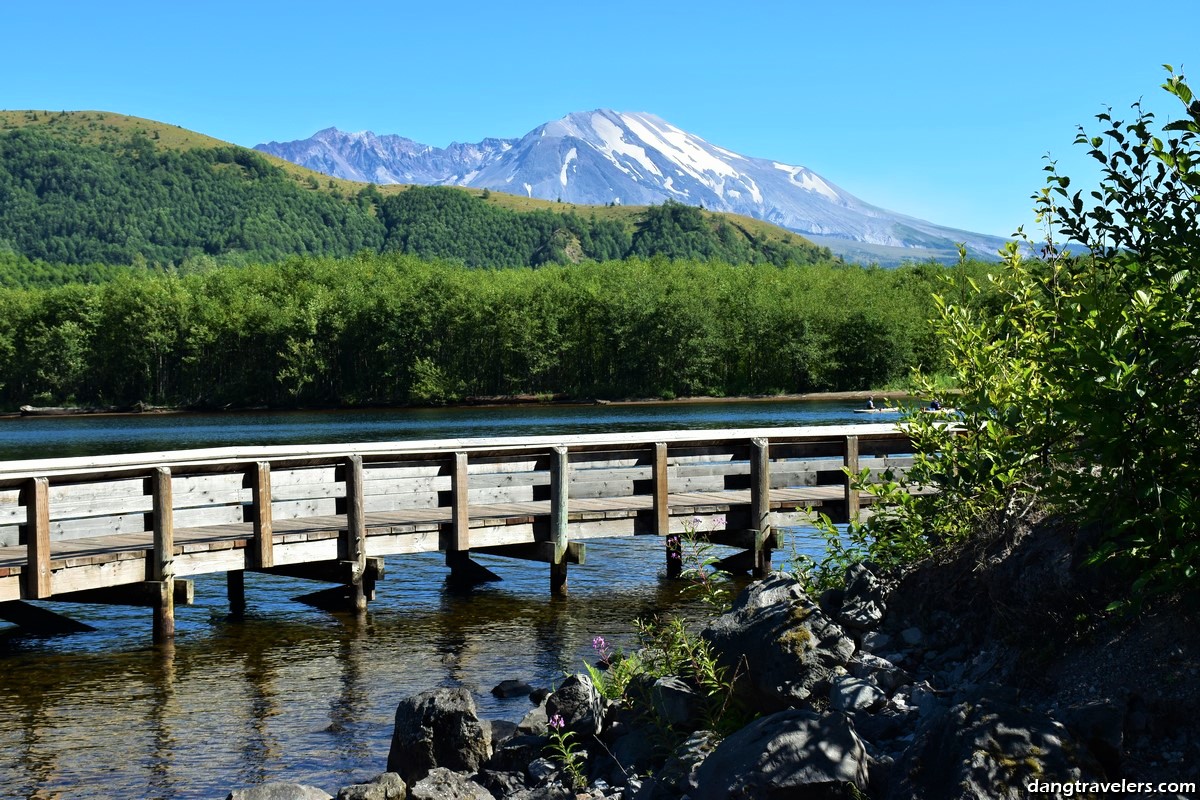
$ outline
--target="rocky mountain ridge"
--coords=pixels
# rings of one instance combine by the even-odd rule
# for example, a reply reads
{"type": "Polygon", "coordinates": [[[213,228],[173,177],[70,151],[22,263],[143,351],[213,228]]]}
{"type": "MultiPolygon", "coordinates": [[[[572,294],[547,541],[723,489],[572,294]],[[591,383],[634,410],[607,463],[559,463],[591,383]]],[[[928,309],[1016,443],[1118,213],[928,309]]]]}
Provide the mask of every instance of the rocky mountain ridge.
{"type": "Polygon", "coordinates": [[[767,221],[809,237],[844,255],[883,263],[955,256],[959,241],[976,257],[993,258],[1005,240],[1001,237],[959,230],[883,209],[859,199],[804,166],[745,156],[708,142],[653,115],[599,110],[569,114],[558,120],[541,125],[519,139],[488,138],[478,143],[454,143],[444,148],[431,147],[397,135],[378,136],[370,132],[346,133],[330,127],[303,141],[261,143],[255,148],[335,177],[380,183],[464,186],[579,204],[652,205],[671,200],[716,211],[727,211],[767,221]]]}

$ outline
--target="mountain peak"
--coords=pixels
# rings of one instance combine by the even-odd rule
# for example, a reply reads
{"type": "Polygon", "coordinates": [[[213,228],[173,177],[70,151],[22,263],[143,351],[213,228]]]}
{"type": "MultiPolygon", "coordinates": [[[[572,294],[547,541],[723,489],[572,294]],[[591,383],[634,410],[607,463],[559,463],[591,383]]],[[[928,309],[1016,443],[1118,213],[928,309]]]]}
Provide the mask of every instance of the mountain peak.
{"type": "Polygon", "coordinates": [[[855,197],[806,167],[742,155],[711,143],[649,112],[624,112],[601,108],[568,114],[539,126],[519,139],[486,139],[476,144],[453,144],[442,150],[393,135],[343,134],[331,127],[302,142],[261,144],[257,148],[333,176],[365,181],[467,186],[581,204],[648,205],[670,200],[761,219],[810,237],[822,237],[822,243],[842,252],[879,259],[951,257],[960,241],[974,254],[991,258],[1004,243],[1003,238],[954,230],[875,207],[855,197]]]}

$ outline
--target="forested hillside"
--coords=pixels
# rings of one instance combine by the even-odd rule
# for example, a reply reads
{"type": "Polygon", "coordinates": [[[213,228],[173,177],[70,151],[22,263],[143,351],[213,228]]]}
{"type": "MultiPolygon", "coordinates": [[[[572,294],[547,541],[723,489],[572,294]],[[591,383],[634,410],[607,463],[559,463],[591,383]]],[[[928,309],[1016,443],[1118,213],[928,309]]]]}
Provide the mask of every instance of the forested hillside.
{"type": "Polygon", "coordinates": [[[940,267],[928,265],[890,270],[824,265],[794,267],[653,259],[484,271],[396,254],[361,255],[348,259],[296,258],[279,265],[216,268],[188,275],[127,273],[99,285],[78,284],[44,289],[0,289],[0,407],[34,404],[129,405],[137,402],[194,407],[440,403],[481,395],[562,394],[577,398],[760,394],[874,387],[904,377],[912,366],[937,369],[940,349],[927,324],[940,267]]]}
{"type": "Polygon", "coordinates": [[[51,285],[108,274],[99,264],[188,269],[279,260],[296,255],[345,257],[360,252],[395,252],[455,260],[472,267],[509,267],[661,255],[738,263],[800,264],[832,259],[829,251],[779,229],[770,234],[738,218],[674,204],[619,215],[544,204],[542,210],[514,211],[482,194],[447,188],[414,188],[382,194],[373,186],[336,182],[294,166],[285,168],[254,151],[156,127],[106,124],[79,114],[15,116],[8,111],[0,137],[0,285],[51,285]]]}

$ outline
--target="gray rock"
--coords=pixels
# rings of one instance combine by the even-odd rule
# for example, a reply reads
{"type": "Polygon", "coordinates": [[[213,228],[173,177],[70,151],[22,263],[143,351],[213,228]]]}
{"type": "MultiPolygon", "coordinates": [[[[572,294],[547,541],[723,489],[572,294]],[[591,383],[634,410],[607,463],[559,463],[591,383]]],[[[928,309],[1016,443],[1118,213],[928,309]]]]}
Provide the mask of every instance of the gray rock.
{"type": "Polygon", "coordinates": [[[420,780],[434,767],[444,767],[455,771],[474,772],[488,759],[491,749],[487,730],[478,719],[474,702],[469,692],[461,688],[441,688],[421,693],[400,702],[396,710],[395,726],[387,764],[388,771],[399,773],[409,785],[420,780]]]}
{"type": "Polygon", "coordinates": [[[487,789],[496,797],[508,798],[527,788],[524,770],[518,772],[488,769],[481,769],[475,776],[474,780],[487,789]]]}
{"type": "Polygon", "coordinates": [[[575,800],[578,796],[575,792],[558,783],[540,787],[528,788],[517,792],[506,800],[575,800]]]}
{"type": "Polygon", "coordinates": [[[892,637],[887,634],[877,631],[871,631],[863,634],[861,640],[861,648],[866,651],[873,653],[877,653],[888,648],[892,641],[892,637]]]}
{"type": "Polygon", "coordinates": [[[250,788],[231,791],[225,800],[332,800],[332,796],[326,792],[316,787],[298,784],[281,782],[273,782],[250,788]]]}
{"type": "Polygon", "coordinates": [[[909,702],[916,707],[921,717],[927,717],[947,705],[933,688],[925,680],[912,686],[909,693],[909,702]]]}
{"type": "Polygon", "coordinates": [[[898,765],[887,797],[891,800],[938,800],[951,797],[966,800],[1022,800],[1030,795],[1025,788],[1030,781],[1087,782],[1104,780],[1103,773],[1084,748],[1072,741],[1066,728],[1043,714],[1018,707],[982,694],[924,719],[913,742],[898,765]]]}
{"type": "Polygon", "coordinates": [[[793,578],[777,575],[752,584],[739,595],[730,611],[715,620],[701,634],[711,643],[723,664],[746,674],[746,682],[752,701],[767,710],[787,708],[807,699],[815,693],[824,694],[837,667],[845,667],[854,652],[854,644],[841,627],[826,615],[793,578]]]}
{"type": "Polygon", "coordinates": [[[682,726],[695,716],[697,699],[694,690],[681,679],[675,676],[669,676],[657,679],[650,689],[651,705],[659,719],[670,726],[682,726]]]}
{"type": "Polygon", "coordinates": [[[503,681],[492,689],[490,693],[499,698],[507,698],[525,696],[529,696],[533,691],[533,687],[526,682],[513,679],[503,681]]]}
{"type": "Polygon", "coordinates": [[[463,774],[440,767],[434,767],[425,777],[418,781],[411,787],[409,795],[410,800],[495,800],[494,795],[481,785],[463,774]]]}
{"type": "Polygon", "coordinates": [[[900,634],[902,641],[909,646],[914,647],[921,644],[924,639],[922,631],[917,626],[904,629],[900,634]]]}
{"type": "Polygon", "coordinates": [[[713,731],[695,731],[673,751],[655,777],[657,782],[675,796],[690,794],[698,789],[697,773],[704,760],[714,751],[721,741],[721,737],[713,731]]]}
{"type": "Polygon", "coordinates": [[[558,774],[558,767],[554,762],[547,758],[541,757],[530,762],[527,768],[527,774],[536,782],[541,783],[547,781],[553,776],[558,774]]]}
{"type": "Polygon", "coordinates": [[[858,678],[870,679],[873,683],[886,692],[893,692],[901,686],[911,682],[911,676],[895,664],[887,659],[868,653],[857,653],[850,664],[850,674],[858,678]]]}
{"type": "Polygon", "coordinates": [[[1062,712],[1059,717],[1073,734],[1084,743],[1095,757],[1106,769],[1111,774],[1118,774],[1124,742],[1124,710],[1111,702],[1101,701],[1071,707],[1062,712]]]}
{"type": "Polygon", "coordinates": [[[861,564],[853,564],[845,570],[845,588],[841,606],[835,617],[838,622],[847,627],[862,631],[876,629],[881,622],[886,609],[882,589],[877,578],[868,568],[861,564]]]}
{"type": "Polygon", "coordinates": [[[885,693],[872,683],[864,679],[850,676],[841,676],[833,679],[830,694],[830,703],[834,710],[846,712],[873,712],[878,710],[886,704],[888,699],[885,693]]]}
{"type": "Polygon", "coordinates": [[[547,698],[546,711],[548,718],[561,717],[565,724],[565,729],[583,735],[600,733],[603,728],[607,705],[606,701],[593,684],[589,676],[576,674],[567,678],[560,687],[547,698]]]}
{"type": "Polygon", "coordinates": [[[525,773],[530,763],[534,760],[542,756],[547,740],[544,736],[529,734],[520,734],[509,739],[496,747],[486,766],[490,769],[500,771],[512,771],[525,773]]]}
{"type": "Polygon", "coordinates": [[[651,762],[655,753],[655,745],[654,740],[650,732],[643,728],[634,728],[613,741],[610,747],[611,755],[625,772],[644,770],[651,762]]]}
{"type": "Polygon", "coordinates": [[[731,800],[735,798],[753,798],[757,800],[786,800],[790,798],[847,797],[854,790],[865,791],[868,781],[868,755],[844,714],[820,714],[806,710],[786,710],[757,720],[723,740],[700,766],[696,776],[697,786],[691,800],[731,800]]]}
{"type": "Polygon", "coordinates": [[[548,726],[548,717],[544,700],[543,702],[526,714],[517,725],[517,734],[527,734],[543,735],[547,732],[548,726]]]}
{"type": "Polygon", "coordinates": [[[336,796],[336,800],[404,800],[407,796],[407,786],[399,774],[388,772],[378,776],[371,782],[343,787],[336,796]]]}
{"type": "Polygon", "coordinates": [[[507,720],[496,719],[498,720],[485,720],[481,721],[481,725],[485,730],[492,749],[494,750],[497,745],[505,741],[518,733],[518,728],[517,724],[507,720]]]}

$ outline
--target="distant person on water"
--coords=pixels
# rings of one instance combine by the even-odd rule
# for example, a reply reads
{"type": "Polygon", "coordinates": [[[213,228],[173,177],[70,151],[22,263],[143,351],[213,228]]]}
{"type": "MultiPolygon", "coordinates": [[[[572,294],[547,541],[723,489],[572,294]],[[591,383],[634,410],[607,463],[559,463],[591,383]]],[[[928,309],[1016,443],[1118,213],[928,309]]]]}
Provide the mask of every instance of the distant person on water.
{"type": "Polygon", "coordinates": [[[875,408],[873,397],[868,397],[866,404],[866,409],[874,410],[875,408]]]}
{"type": "Polygon", "coordinates": [[[936,411],[941,410],[941,405],[936,398],[930,401],[929,410],[936,411]]]}

